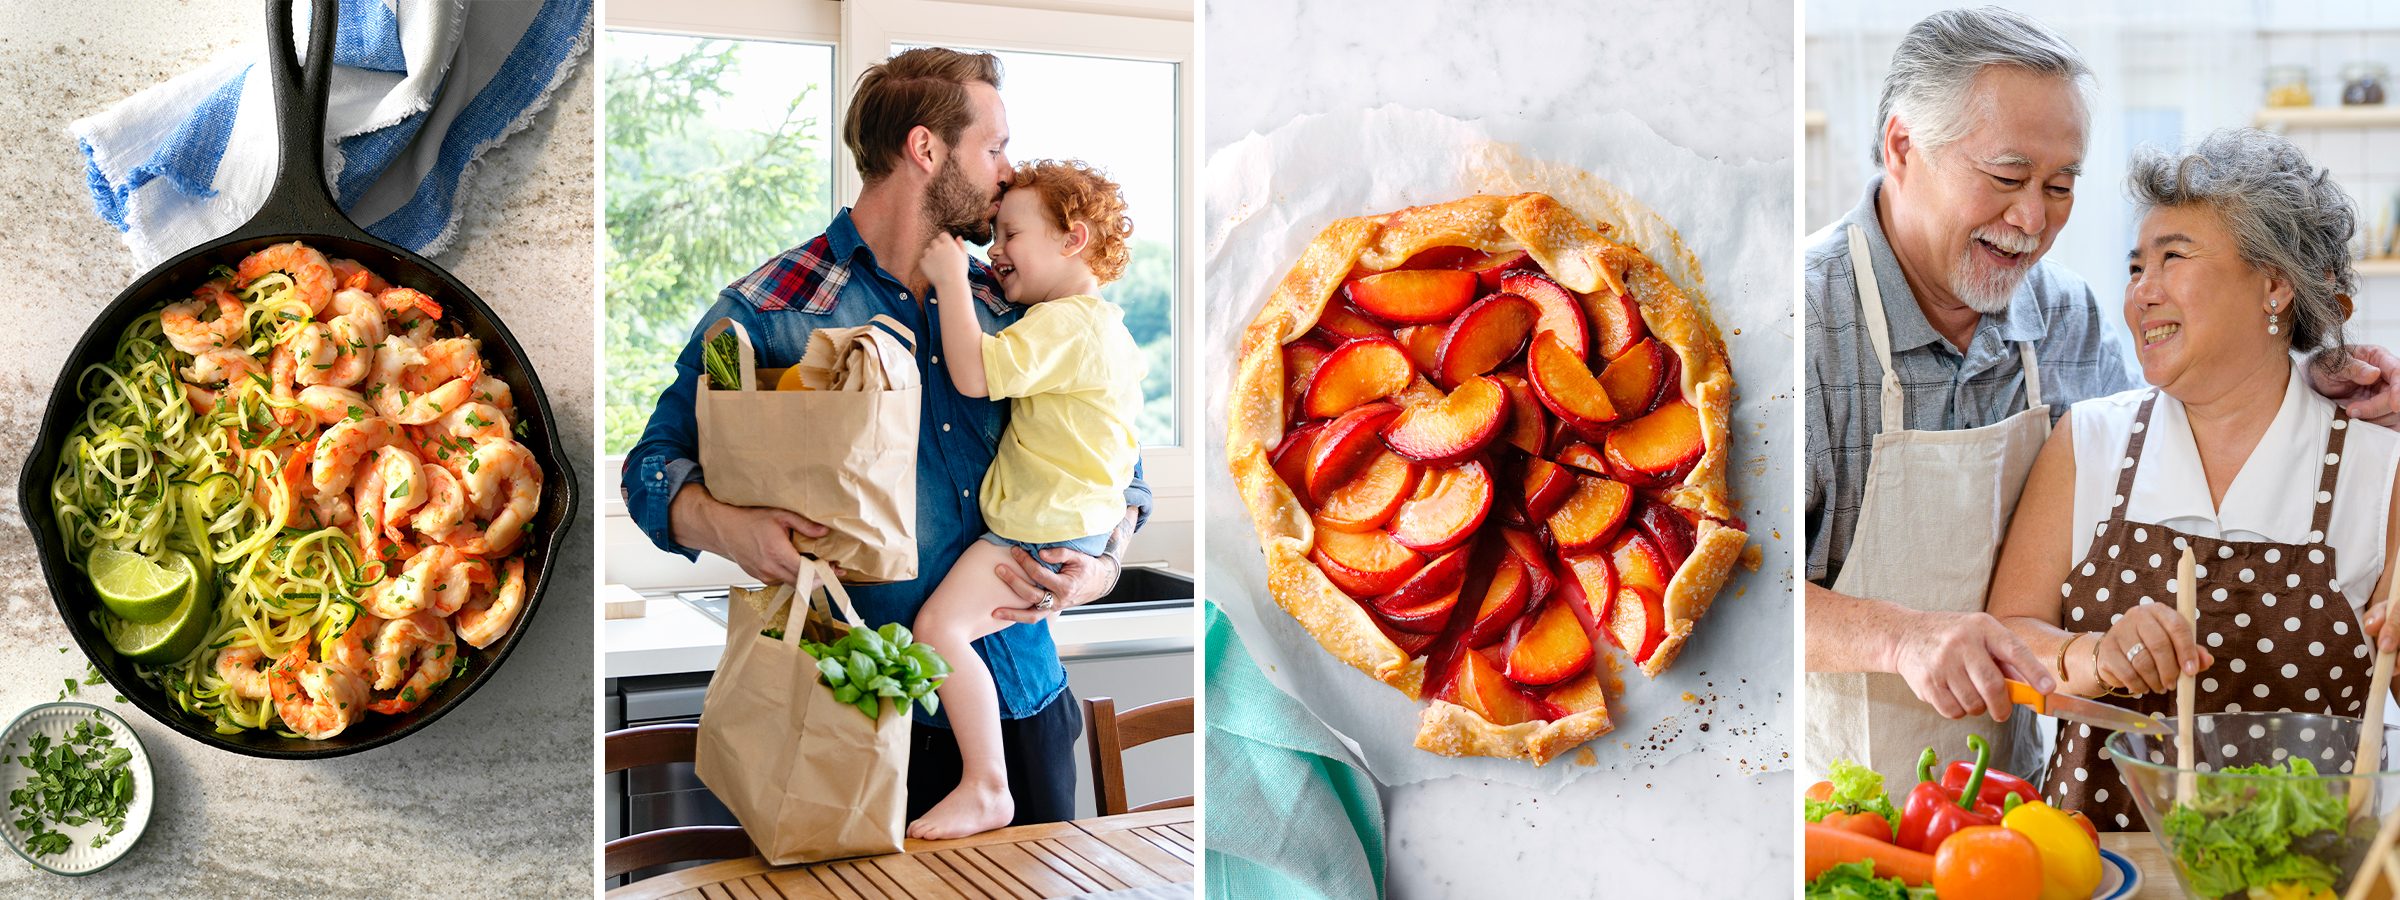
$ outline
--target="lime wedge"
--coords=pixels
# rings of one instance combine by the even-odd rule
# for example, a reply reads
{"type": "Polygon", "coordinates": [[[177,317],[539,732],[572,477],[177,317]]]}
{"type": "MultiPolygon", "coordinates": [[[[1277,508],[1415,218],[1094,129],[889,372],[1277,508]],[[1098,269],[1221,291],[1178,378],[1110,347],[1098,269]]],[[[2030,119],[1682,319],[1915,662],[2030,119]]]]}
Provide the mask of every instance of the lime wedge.
{"type": "Polygon", "coordinates": [[[94,588],[110,612],[130,622],[153,623],[166,619],[176,608],[196,574],[189,558],[170,552],[164,561],[156,561],[140,553],[105,548],[95,550],[88,559],[87,570],[94,588]]]}
{"type": "Polygon", "coordinates": [[[150,623],[132,622],[110,615],[102,617],[102,630],[113,648],[121,655],[135,662],[154,665],[176,662],[191,653],[202,642],[213,619],[214,603],[213,591],[202,579],[190,578],[178,604],[163,620],[150,623]]]}

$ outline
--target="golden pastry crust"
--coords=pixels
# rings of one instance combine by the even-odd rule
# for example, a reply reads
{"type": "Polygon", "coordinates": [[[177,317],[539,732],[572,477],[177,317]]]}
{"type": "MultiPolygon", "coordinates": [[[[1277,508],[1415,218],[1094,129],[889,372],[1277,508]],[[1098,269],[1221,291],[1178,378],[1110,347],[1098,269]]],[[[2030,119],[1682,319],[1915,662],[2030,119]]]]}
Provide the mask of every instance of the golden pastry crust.
{"type": "MultiPolygon", "coordinates": [[[[1579,294],[1630,291],[1651,334],[1679,356],[1682,394],[1699,413],[1705,449],[1683,481],[1660,490],[1662,500],[1698,515],[1692,551],[1662,597],[1667,619],[1665,636],[1642,671],[1655,678],[1677,657],[1743,551],[1747,535],[1737,527],[1726,482],[1733,381],[1722,338],[1704,302],[1682,290],[1642,251],[1609,240],[1548,195],[1480,196],[1377,216],[1344,219],[1327,226],[1301,254],[1244,333],[1228,408],[1227,459],[1265,551],[1270,595],[1339,660],[1420,700],[1426,666],[1390,640],[1362,605],[1336,587],[1308,557],[1316,535],[1308,511],[1273,469],[1268,451],[1282,441],[1288,416],[1283,346],[1312,330],[1332,295],[1351,277],[1395,268],[1425,249],[1456,245],[1490,253],[1522,249],[1559,285],[1579,294]]],[[[1548,721],[1499,726],[1463,707],[1436,699],[1423,711],[1417,747],[1436,753],[1530,759],[1540,764],[1613,728],[1606,706],[1548,721]]]]}

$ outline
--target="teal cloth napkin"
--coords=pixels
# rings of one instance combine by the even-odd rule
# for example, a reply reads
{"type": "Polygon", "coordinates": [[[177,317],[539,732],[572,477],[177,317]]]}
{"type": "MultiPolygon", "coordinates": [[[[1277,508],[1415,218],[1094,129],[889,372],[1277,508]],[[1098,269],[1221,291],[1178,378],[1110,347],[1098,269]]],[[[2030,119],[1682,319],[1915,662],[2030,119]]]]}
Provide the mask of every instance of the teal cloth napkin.
{"type": "Polygon", "coordinates": [[[1206,727],[1204,753],[1206,794],[1205,889],[1210,898],[1322,898],[1326,900],[1373,900],[1383,895],[1385,871],[1384,820],[1376,785],[1332,731],[1293,698],[1273,685],[1252,660],[1230,621],[1212,600],[1204,604],[1206,727]]]}

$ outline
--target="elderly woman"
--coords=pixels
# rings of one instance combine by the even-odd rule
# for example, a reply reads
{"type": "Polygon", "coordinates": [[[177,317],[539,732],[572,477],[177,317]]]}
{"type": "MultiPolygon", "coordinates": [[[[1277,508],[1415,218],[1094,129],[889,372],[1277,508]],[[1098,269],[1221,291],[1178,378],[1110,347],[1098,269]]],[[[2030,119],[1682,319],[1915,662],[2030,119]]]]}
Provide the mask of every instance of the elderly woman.
{"type": "MultiPolygon", "coordinates": [[[[2053,667],[2064,691],[2086,696],[2119,693],[2138,711],[2171,713],[2178,674],[2194,673],[2199,711],[2297,711],[2358,716],[2370,701],[2371,635],[2381,635],[2381,608],[2368,614],[2394,534],[2395,463],[2400,460],[2400,434],[2352,419],[2307,387],[2299,352],[2330,368],[2344,360],[2343,324],[2355,278],[2347,247],[2356,218],[2346,194],[2287,141],[2262,131],[2218,131],[2182,157],[2147,152],[2133,164],[2128,185],[2142,214],[2123,309],[2147,387],[2075,404],[2041,450],[2011,524],[1994,577],[1988,608],[2053,667]],[[2175,615],[2175,575],[2186,546],[2196,558],[2197,626],[2175,615]]],[[[2132,797],[2101,747],[2107,733],[2062,725],[2044,789],[2052,804],[2084,812],[2103,830],[2141,827],[2132,797]]]]}

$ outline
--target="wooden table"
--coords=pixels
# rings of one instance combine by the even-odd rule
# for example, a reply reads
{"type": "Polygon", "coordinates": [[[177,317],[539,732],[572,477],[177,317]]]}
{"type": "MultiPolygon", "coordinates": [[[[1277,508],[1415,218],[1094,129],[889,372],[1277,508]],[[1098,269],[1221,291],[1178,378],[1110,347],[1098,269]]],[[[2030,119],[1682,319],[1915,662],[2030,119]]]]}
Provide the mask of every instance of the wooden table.
{"type": "Polygon", "coordinates": [[[779,868],[756,856],[713,863],[636,882],[607,892],[608,900],[700,900],[763,900],[911,898],[953,898],[1023,900],[1193,882],[1197,857],[1194,809],[1182,808],[1066,822],[1008,828],[966,838],[941,841],[907,841],[899,854],[779,868]]]}
{"type": "Polygon", "coordinates": [[[2141,887],[2130,896],[2136,900],[2177,900],[2182,894],[2169,858],[2160,842],[2150,832],[2105,832],[2100,835],[2100,847],[2127,858],[2142,875],[2141,887]]]}

